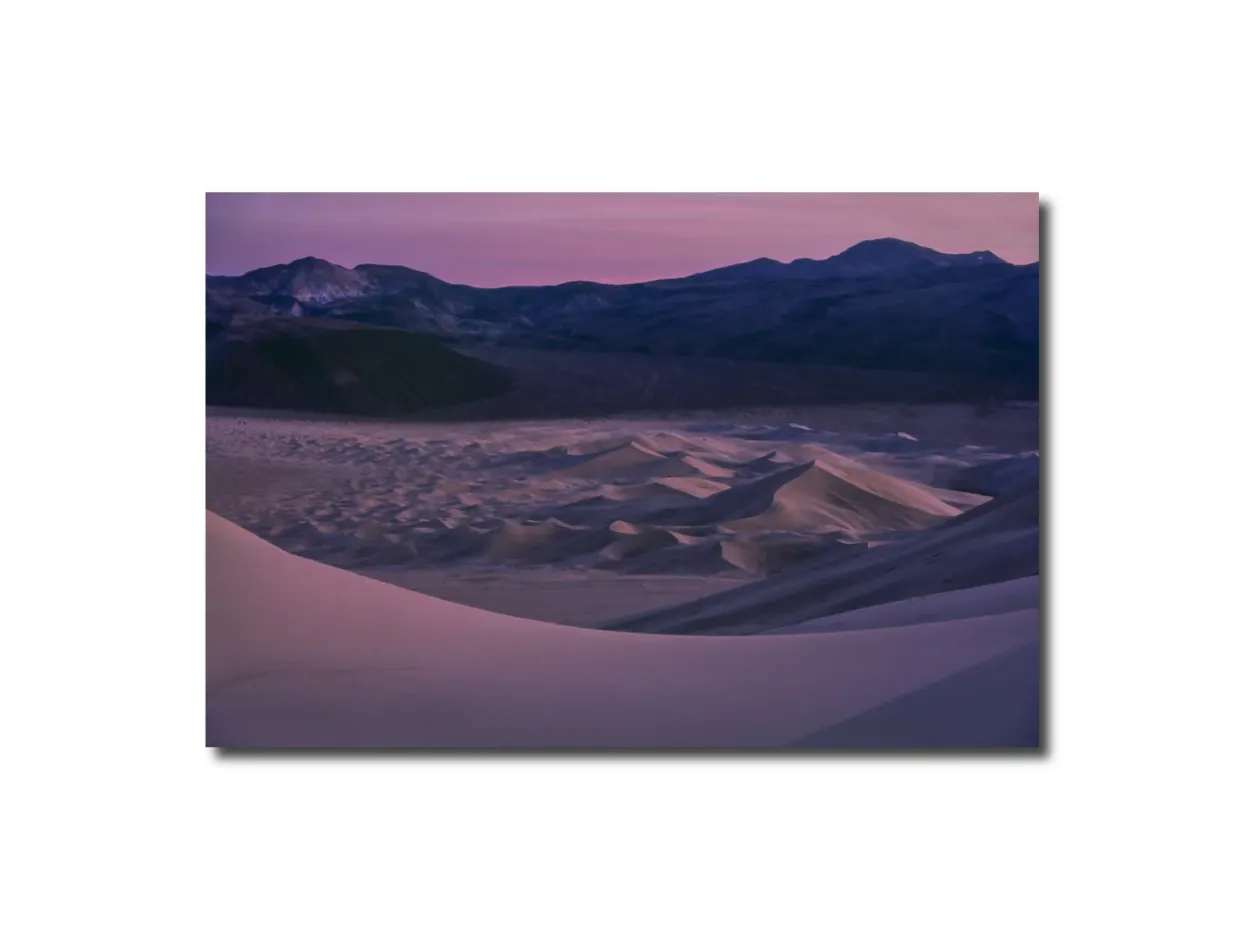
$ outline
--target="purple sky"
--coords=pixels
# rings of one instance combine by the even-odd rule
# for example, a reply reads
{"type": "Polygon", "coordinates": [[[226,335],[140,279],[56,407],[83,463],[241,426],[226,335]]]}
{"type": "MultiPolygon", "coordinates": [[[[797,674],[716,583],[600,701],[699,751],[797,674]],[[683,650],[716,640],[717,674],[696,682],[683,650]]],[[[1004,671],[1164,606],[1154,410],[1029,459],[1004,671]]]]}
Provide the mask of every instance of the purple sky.
{"type": "Polygon", "coordinates": [[[760,257],[789,261],[799,257],[826,258],[864,239],[893,236],[947,252],[990,250],[1014,264],[1038,260],[1038,194],[543,194],[432,193],[426,194],[207,194],[207,273],[234,274],[311,255],[350,267],[360,263],[401,264],[449,281],[480,286],[551,284],[577,280],[623,283],[673,277],[760,257]]]}

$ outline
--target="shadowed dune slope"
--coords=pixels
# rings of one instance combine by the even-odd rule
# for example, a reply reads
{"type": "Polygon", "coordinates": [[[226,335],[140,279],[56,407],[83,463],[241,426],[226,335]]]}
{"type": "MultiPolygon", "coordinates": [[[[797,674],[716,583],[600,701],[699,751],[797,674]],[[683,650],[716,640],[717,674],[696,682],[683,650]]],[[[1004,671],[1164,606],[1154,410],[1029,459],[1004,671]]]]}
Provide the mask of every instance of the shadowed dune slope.
{"type": "MultiPolygon", "coordinates": [[[[1037,618],[985,617],[848,633],[726,638],[640,636],[566,627],[481,611],[401,589],[290,555],[210,513],[207,520],[207,744],[232,748],[332,747],[599,748],[775,747],[816,742],[841,726],[852,741],[861,735],[848,724],[924,691],[956,701],[976,694],[975,709],[1021,713],[1027,700],[995,682],[982,689],[973,672],[1037,641],[1037,618]]],[[[895,748],[985,744],[1003,746],[1031,743],[1032,728],[947,728],[954,709],[943,708],[944,719],[926,716],[921,722],[889,718],[879,732],[869,724],[868,741],[895,748]]]]}
{"type": "Polygon", "coordinates": [[[779,635],[871,629],[1009,613],[1040,608],[1040,576],[1034,575],[967,589],[949,591],[871,606],[764,631],[764,635],[779,635]]]}
{"type": "Polygon", "coordinates": [[[895,740],[921,741],[919,746],[952,749],[991,747],[1014,747],[1033,748],[1041,746],[1041,668],[1039,644],[1034,642],[929,686],[896,699],[856,717],[814,733],[794,743],[793,747],[816,749],[885,749],[895,740]]]}
{"type": "Polygon", "coordinates": [[[869,550],[846,560],[835,554],[772,578],[690,603],[610,622],[600,629],[656,633],[752,633],[887,602],[1026,577],[1039,574],[1039,491],[1034,487],[999,498],[946,521],[939,526],[869,550]]]}
{"type": "Polygon", "coordinates": [[[555,518],[529,523],[506,521],[489,544],[488,555],[494,562],[547,563],[599,551],[616,538],[611,532],[566,524],[555,518]]]}
{"type": "Polygon", "coordinates": [[[993,496],[998,496],[1025,489],[1038,484],[1040,464],[1038,455],[1032,454],[1023,454],[963,469],[951,477],[948,482],[953,489],[993,496]]]}

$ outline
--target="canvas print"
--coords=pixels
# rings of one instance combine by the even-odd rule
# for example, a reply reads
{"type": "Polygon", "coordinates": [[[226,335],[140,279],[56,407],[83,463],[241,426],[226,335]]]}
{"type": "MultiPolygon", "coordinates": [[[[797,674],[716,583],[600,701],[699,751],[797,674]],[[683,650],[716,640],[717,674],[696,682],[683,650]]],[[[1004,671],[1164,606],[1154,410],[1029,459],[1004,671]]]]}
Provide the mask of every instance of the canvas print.
{"type": "Polygon", "coordinates": [[[1042,748],[1042,643],[1040,609],[1040,211],[1037,193],[209,193],[206,197],[206,745],[223,749],[992,751],[1042,748]]]}

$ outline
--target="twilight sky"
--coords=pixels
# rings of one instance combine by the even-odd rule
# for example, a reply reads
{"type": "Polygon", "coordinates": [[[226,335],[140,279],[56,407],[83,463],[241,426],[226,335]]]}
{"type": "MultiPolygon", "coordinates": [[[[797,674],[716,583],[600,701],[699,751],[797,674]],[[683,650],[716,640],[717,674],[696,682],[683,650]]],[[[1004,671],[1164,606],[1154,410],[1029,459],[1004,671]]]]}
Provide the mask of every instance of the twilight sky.
{"type": "Polygon", "coordinates": [[[640,194],[491,194],[487,193],[365,194],[210,194],[206,196],[207,274],[234,274],[311,255],[349,267],[362,263],[401,264],[449,281],[479,286],[537,285],[579,280],[620,283],[675,277],[759,257],[788,261],[801,257],[826,258],[864,239],[893,236],[947,252],[990,250],[1014,264],[1038,260],[1038,194],[640,194]]]}

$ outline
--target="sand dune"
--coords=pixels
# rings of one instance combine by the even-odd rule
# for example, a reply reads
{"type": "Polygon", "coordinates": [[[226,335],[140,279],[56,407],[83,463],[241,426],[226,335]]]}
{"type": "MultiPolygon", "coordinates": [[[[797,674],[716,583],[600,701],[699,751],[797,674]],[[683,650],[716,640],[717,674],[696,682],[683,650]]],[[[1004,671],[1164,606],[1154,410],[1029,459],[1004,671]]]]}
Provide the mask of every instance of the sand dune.
{"type": "Polygon", "coordinates": [[[657,465],[653,468],[656,472],[666,477],[693,476],[699,475],[704,477],[720,479],[734,477],[734,471],[726,467],[718,465],[708,460],[684,454],[677,454],[668,457],[666,463],[657,465]]]}
{"type": "Polygon", "coordinates": [[[843,631],[889,627],[990,615],[997,615],[1038,608],[1040,600],[1040,578],[1034,575],[976,587],[895,601],[764,631],[764,635],[843,631]]]}
{"type": "Polygon", "coordinates": [[[703,499],[729,489],[728,485],[717,480],[692,477],[656,478],[640,491],[630,491],[638,495],[663,497],[668,496],[671,492],[703,499]]]}
{"type": "Polygon", "coordinates": [[[452,426],[209,419],[209,505],[290,551],[358,571],[392,567],[453,569],[547,566],[632,573],[765,576],[840,554],[842,541],[882,547],[981,505],[991,497],[928,485],[950,473],[1006,463],[1006,456],[977,445],[937,448],[913,433],[847,433],[793,421],[768,425],[667,421],[594,421],[452,426]],[[619,522],[645,527],[644,537],[609,532],[619,522]]]}
{"type": "Polygon", "coordinates": [[[642,439],[623,443],[605,450],[586,454],[582,459],[549,471],[547,475],[607,481],[694,476],[713,478],[728,478],[734,475],[733,470],[682,452],[665,453],[650,447],[648,442],[642,439]]]}
{"type": "Polygon", "coordinates": [[[696,480],[694,485],[671,486],[674,480],[655,481],[638,487],[608,489],[587,500],[577,502],[557,513],[589,528],[594,524],[645,526],[647,534],[617,542],[603,554],[611,562],[653,551],[661,553],[642,566],[644,571],[659,563],[669,572],[720,571],[732,567],[754,574],[767,574],[814,555],[841,554],[840,538],[812,538],[831,534],[859,542],[876,533],[913,531],[933,526],[960,512],[924,487],[882,474],[834,455],[819,462],[795,466],[751,481],[728,487],[712,480],[696,480]],[[675,530],[708,529],[720,537],[709,547],[700,538],[677,545],[675,530]]]}
{"type": "Polygon", "coordinates": [[[775,450],[755,458],[742,461],[732,465],[735,470],[761,474],[770,473],[784,468],[797,461],[788,458],[781,455],[775,450]]]}
{"type": "Polygon", "coordinates": [[[726,557],[723,548],[725,543],[720,536],[692,536],[668,530],[659,530],[669,532],[673,540],[673,544],[634,554],[615,564],[605,564],[600,567],[633,575],[651,575],[676,572],[682,575],[694,575],[711,576],[740,573],[744,570],[726,557]]]}
{"type": "Polygon", "coordinates": [[[816,746],[921,747],[1034,745],[1039,717],[1030,699],[1038,683],[1037,659],[1027,653],[1039,639],[1036,611],[858,631],[790,636],[721,638],[645,636],[566,627],[494,614],[431,598],[288,554],[210,513],[207,520],[207,743],[225,747],[358,747],[641,748],[816,746]],[[965,708],[976,720],[962,721],[965,708]]]}
{"type": "Polygon", "coordinates": [[[928,486],[927,490],[947,505],[959,510],[967,510],[985,504],[992,497],[981,494],[928,486]]]}
{"type": "Polygon", "coordinates": [[[1039,747],[1041,742],[1041,665],[1040,644],[1032,642],[844,721],[822,729],[793,743],[793,747],[815,749],[877,749],[897,740],[921,741],[920,747],[956,749],[1002,747],[1039,747]]]}
{"type": "Polygon", "coordinates": [[[505,562],[548,563],[598,552],[612,541],[611,533],[590,527],[567,524],[556,519],[534,522],[504,522],[498,533],[491,538],[487,553],[490,560],[505,562]]]}
{"type": "Polygon", "coordinates": [[[659,527],[645,528],[626,523],[615,523],[609,530],[619,535],[600,552],[606,560],[615,561],[682,544],[674,533],[659,527]]]}
{"type": "Polygon", "coordinates": [[[279,549],[212,515],[208,519],[209,742],[231,746],[702,747],[887,747],[1031,745],[1037,737],[1039,495],[1035,460],[1007,465],[1020,448],[1001,452],[954,422],[908,423],[906,413],[870,414],[855,428],[786,419],[553,421],[454,426],[208,417],[208,502],[279,549]],[[989,495],[971,475],[1008,478],[989,495]]]}
{"type": "Polygon", "coordinates": [[[907,531],[931,526],[959,512],[924,487],[880,473],[836,456],[794,466],[748,482],[740,483],[693,503],[658,507],[649,512],[632,511],[636,518],[673,525],[719,525],[724,531],[752,532],[840,532],[858,536],[877,531],[907,531]]]}
{"type": "Polygon", "coordinates": [[[637,469],[656,463],[663,463],[667,458],[661,453],[632,441],[621,444],[602,451],[590,453],[567,466],[551,471],[551,475],[582,477],[593,479],[613,479],[625,474],[633,474],[637,469]]]}
{"type": "Polygon", "coordinates": [[[754,633],[882,603],[1031,576],[1039,574],[1039,491],[1034,488],[1004,496],[943,522],[940,526],[866,551],[846,560],[833,556],[822,561],[816,559],[794,571],[679,606],[621,619],[605,625],[606,629],[663,633],[754,633]]]}
{"type": "Polygon", "coordinates": [[[719,481],[688,476],[680,477],[654,478],[642,483],[625,485],[603,484],[590,496],[568,505],[582,508],[626,501],[658,500],[668,502],[671,497],[687,496],[703,499],[729,489],[728,485],[719,481]]]}
{"type": "Polygon", "coordinates": [[[468,525],[449,528],[442,528],[419,541],[417,550],[419,557],[443,563],[473,557],[486,550],[489,543],[489,536],[487,532],[468,525]]]}
{"type": "Polygon", "coordinates": [[[1039,457],[1035,454],[1024,454],[961,469],[949,479],[948,485],[955,489],[992,496],[999,496],[1036,485],[1039,480],[1039,457]]]}
{"type": "Polygon", "coordinates": [[[728,563],[751,574],[766,575],[815,560],[843,560],[866,549],[865,544],[841,542],[833,539],[820,539],[783,532],[773,532],[721,542],[722,557],[728,563]]]}
{"type": "Polygon", "coordinates": [[[841,458],[823,458],[762,479],[749,486],[746,493],[748,502],[757,497],[767,505],[759,512],[730,520],[726,527],[738,531],[835,531],[860,536],[877,531],[904,531],[925,528],[959,512],[924,488],[868,469],[841,458]]]}

